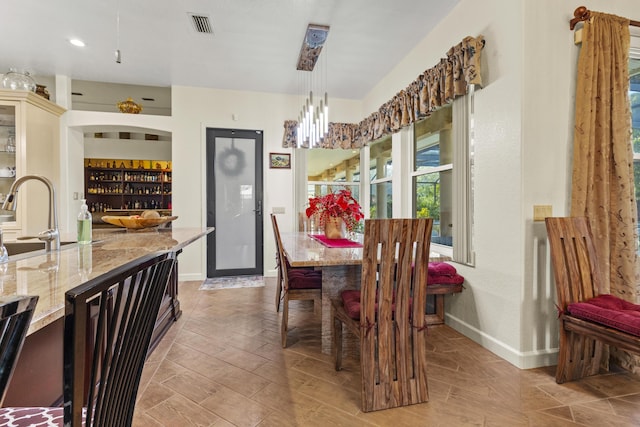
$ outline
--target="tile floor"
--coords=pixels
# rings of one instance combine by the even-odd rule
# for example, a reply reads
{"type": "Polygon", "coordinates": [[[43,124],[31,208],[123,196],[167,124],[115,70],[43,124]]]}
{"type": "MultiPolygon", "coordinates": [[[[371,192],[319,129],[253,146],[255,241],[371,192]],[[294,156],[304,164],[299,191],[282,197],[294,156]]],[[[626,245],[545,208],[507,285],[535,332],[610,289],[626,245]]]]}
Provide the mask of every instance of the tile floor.
{"type": "Polygon", "coordinates": [[[336,373],[329,354],[322,353],[321,320],[314,315],[311,302],[296,301],[291,304],[289,347],[283,350],[280,345],[279,318],[274,306],[275,279],[267,279],[266,287],[199,291],[200,282],[184,282],[179,285],[183,314],[149,359],[144,370],[133,426],[396,426],[640,426],[640,378],[623,372],[602,375],[558,386],[554,380],[554,367],[521,371],[445,325],[430,328],[429,403],[370,413],[360,412],[360,383],[356,348],[351,348],[344,362],[344,370],[336,373]]]}

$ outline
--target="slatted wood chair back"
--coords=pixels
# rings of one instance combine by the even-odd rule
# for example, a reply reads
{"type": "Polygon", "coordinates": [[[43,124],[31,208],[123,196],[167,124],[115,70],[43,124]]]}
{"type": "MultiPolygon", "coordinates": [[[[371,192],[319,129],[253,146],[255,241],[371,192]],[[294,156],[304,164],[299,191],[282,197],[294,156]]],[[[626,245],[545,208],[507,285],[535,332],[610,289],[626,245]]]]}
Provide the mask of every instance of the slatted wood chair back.
{"type": "Polygon", "coordinates": [[[65,296],[64,399],[64,415],[65,425],[77,426],[88,425],[120,426],[131,425],[134,411],[137,392],[150,341],[161,303],[175,260],[172,253],[164,252],[157,254],[151,254],[143,258],[115,269],[66,292],[65,296]],[[86,419],[83,424],[83,407],[86,407],[86,419]]]}
{"type": "Polygon", "coordinates": [[[565,312],[568,304],[573,302],[584,301],[598,295],[602,281],[602,275],[596,261],[596,252],[589,223],[586,217],[568,217],[545,218],[556,284],[558,304],[560,309],[565,312]]]}
{"type": "Polygon", "coordinates": [[[0,405],[4,400],[5,395],[26,337],[27,332],[38,300],[38,296],[4,296],[0,300],[0,405]]]}
{"type": "Polygon", "coordinates": [[[361,291],[360,333],[363,407],[364,412],[420,403],[428,401],[427,372],[427,325],[426,321],[427,277],[432,219],[381,219],[365,221],[361,291]]]}
{"type": "Polygon", "coordinates": [[[604,353],[603,341],[593,339],[582,333],[575,333],[569,323],[572,319],[567,313],[567,305],[576,302],[585,301],[599,294],[602,282],[602,274],[598,265],[596,251],[588,219],[583,217],[558,217],[545,219],[557,293],[557,302],[560,313],[560,338],[556,382],[561,383],[598,373],[604,353]]]}

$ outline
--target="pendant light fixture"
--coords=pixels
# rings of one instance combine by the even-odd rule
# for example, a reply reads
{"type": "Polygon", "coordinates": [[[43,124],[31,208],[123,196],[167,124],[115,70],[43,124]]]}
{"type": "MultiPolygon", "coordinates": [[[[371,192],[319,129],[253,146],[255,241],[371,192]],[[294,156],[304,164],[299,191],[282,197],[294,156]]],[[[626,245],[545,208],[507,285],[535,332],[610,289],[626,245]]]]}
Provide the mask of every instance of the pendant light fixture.
{"type": "MultiPolygon", "coordinates": [[[[302,78],[302,85],[306,88],[301,92],[308,95],[303,104],[298,118],[297,143],[298,148],[306,147],[311,148],[319,146],[328,133],[328,116],[329,112],[328,95],[325,87],[324,96],[314,98],[313,93],[314,87],[321,86],[322,76],[316,79],[313,72],[328,35],[329,26],[309,24],[303,41],[296,69],[305,74],[310,73],[302,78]]],[[[326,53],[323,63],[324,63],[325,73],[324,79],[326,84],[326,53]]]]}
{"type": "Polygon", "coordinates": [[[116,22],[116,42],[115,59],[116,63],[120,64],[122,59],[121,54],[121,52],[119,48],[120,36],[120,9],[119,4],[120,4],[119,0],[117,0],[116,22]]]}

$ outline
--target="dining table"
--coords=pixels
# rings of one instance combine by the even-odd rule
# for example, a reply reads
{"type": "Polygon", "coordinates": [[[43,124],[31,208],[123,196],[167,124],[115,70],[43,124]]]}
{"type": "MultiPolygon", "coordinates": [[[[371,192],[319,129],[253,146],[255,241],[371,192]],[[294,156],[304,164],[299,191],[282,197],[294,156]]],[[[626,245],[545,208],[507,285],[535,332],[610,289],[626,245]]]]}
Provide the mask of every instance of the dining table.
{"type": "MultiPolygon", "coordinates": [[[[343,290],[360,288],[364,235],[360,233],[349,233],[346,239],[327,239],[321,234],[315,234],[303,231],[296,232],[282,232],[281,237],[283,249],[289,263],[293,267],[312,267],[322,271],[322,353],[331,353],[331,298],[338,297],[343,290]]],[[[430,256],[430,262],[450,261],[450,257],[431,251],[430,256]]]]}

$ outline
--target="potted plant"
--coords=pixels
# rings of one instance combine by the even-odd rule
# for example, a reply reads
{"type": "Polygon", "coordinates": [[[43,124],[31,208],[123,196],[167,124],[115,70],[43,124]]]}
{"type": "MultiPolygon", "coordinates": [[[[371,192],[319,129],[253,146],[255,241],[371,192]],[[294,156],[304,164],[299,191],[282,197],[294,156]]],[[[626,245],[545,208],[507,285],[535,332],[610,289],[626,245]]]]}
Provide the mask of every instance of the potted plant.
{"type": "Polygon", "coordinates": [[[319,226],[324,227],[326,238],[344,238],[344,229],[352,232],[357,225],[364,217],[360,205],[353,197],[350,191],[345,188],[335,193],[330,193],[323,196],[313,197],[309,199],[309,206],[306,210],[307,217],[316,216],[319,222],[319,226]]]}

